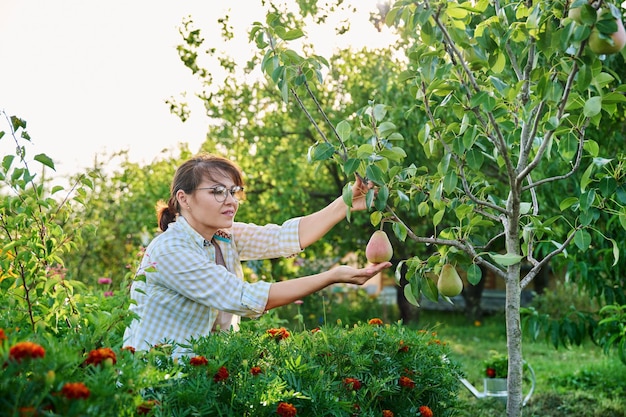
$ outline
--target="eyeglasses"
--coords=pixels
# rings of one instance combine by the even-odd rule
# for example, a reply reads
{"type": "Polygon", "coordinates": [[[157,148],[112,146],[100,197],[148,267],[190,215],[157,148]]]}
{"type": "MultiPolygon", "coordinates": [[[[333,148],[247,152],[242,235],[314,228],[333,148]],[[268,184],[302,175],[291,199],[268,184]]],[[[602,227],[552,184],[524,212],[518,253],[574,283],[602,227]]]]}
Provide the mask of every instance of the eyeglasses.
{"type": "Polygon", "coordinates": [[[196,190],[210,190],[213,195],[218,203],[223,203],[227,199],[229,194],[233,197],[234,200],[238,202],[244,199],[244,188],[239,186],[234,186],[230,189],[223,186],[219,186],[208,187],[204,187],[196,188],[196,190]]]}

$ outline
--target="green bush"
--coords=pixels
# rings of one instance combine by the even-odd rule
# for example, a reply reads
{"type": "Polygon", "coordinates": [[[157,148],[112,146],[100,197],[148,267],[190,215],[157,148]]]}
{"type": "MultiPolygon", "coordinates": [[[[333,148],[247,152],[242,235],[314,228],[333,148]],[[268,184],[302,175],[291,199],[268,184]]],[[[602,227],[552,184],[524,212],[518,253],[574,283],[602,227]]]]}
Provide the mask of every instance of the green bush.
{"type": "MultiPolygon", "coordinates": [[[[79,332],[69,333],[62,339],[16,330],[3,331],[0,357],[5,365],[0,384],[0,416],[21,416],[28,412],[56,416],[129,416],[147,414],[158,416],[186,415],[259,416],[289,415],[294,409],[298,416],[339,416],[343,415],[380,416],[385,409],[397,416],[419,415],[420,408],[428,407],[437,416],[453,415],[460,372],[458,365],[448,359],[448,348],[433,332],[411,330],[398,324],[384,325],[379,318],[350,327],[326,326],[316,330],[293,333],[283,328],[263,328],[264,320],[245,323],[241,331],[214,335],[193,341],[194,357],[171,358],[172,345],[158,345],[148,352],[134,352],[128,347],[90,345],[79,332]]],[[[84,335],[94,329],[84,327],[84,335]]]]}
{"type": "Polygon", "coordinates": [[[593,312],[598,311],[599,307],[597,301],[583,288],[573,282],[563,282],[557,281],[554,288],[549,288],[545,290],[543,294],[537,295],[532,300],[531,306],[542,313],[550,315],[553,318],[562,318],[570,314],[570,311],[574,311],[593,312]]]}

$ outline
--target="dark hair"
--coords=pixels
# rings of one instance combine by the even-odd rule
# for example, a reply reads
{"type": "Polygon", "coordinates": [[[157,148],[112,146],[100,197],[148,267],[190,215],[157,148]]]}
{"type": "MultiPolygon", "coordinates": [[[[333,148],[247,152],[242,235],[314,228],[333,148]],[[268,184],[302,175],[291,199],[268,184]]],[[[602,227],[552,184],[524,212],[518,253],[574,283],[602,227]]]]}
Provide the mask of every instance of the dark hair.
{"type": "Polygon", "coordinates": [[[157,205],[157,216],[159,227],[162,231],[167,230],[169,224],[175,220],[180,211],[180,206],[176,198],[176,194],[178,190],[182,190],[186,193],[190,194],[197,188],[202,181],[206,179],[215,181],[215,174],[231,177],[236,185],[243,186],[243,180],[240,168],[233,162],[223,157],[210,154],[199,154],[183,163],[177,170],[171,185],[170,192],[170,197],[167,203],[160,201],[157,205]]]}

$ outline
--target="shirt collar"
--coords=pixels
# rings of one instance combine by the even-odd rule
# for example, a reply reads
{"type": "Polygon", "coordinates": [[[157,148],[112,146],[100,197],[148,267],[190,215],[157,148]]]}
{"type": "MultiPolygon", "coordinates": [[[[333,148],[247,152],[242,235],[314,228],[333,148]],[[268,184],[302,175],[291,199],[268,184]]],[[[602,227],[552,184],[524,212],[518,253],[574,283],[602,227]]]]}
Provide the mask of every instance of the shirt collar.
{"type": "MultiPolygon", "coordinates": [[[[176,220],[175,224],[180,224],[181,229],[187,233],[199,246],[204,246],[207,242],[202,235],[199,234],[196,230],[191,227],[187,221],[183,216],[179,215],[176,220]]],[[[230,242],[232,238],[232,234],[220,229],[216,231],[213,237],[214,239],[226,242],[230,242]]]]}

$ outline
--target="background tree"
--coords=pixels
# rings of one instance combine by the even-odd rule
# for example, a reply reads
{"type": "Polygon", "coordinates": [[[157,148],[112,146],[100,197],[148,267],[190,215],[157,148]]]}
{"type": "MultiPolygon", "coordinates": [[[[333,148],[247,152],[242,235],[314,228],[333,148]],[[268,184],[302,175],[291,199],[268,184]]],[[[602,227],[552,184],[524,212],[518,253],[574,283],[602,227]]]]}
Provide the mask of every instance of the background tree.
{"type": "Polygon", "coordinates": [[[181,148],[176,156],[170,151],[165,151],[161,157],[145,165],[130,162],[124,152],[107,156],[102,155],[100,160],[95,160],[90,172],[94,188],[80,194],[83,205],[73,215],[82,222],[82,231],[80,239],[75,240],[75,248],[63,256],[68,276],[93,286],[102,277],[111,278],[116,289],[129,271],[129,265],[134,265],[141,249],[146,246],[158,231],[156,212],[156,203],[161,200],[166,201],[169,197],[169,189],[176,167],[192,153],[189,149],[181,148]],[[119,168],[109,173],[106,166],[113,160],[119,161],[119,168]]]}

